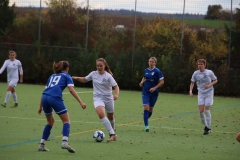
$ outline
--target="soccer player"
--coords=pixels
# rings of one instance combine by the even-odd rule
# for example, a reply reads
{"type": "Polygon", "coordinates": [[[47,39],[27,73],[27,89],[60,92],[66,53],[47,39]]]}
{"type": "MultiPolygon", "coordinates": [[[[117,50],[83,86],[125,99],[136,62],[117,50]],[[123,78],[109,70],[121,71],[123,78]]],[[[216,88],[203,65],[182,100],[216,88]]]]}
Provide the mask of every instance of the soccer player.
{"type": "Polygon", "coordinates": [[[149,68],[146,68],[144,71],[144,75],[140,83],[139,84],[140,87],[142,87],[142,101],[144,109],[143,116],[144,123],[146,132],[149,132],[149,124],[148,120],[151,116],[153,111],[154,106],[158,98],[159,92],[159,87],[161,87],[164,83],[164,78],[162,72],[157,68],[156,67],[157,60],[155,57],[151,57],[148,61],[149,68]]]}
{"type": "Polygon", "coordinates": [[[113,141],[117,141],[117,136],[115,133],[115,129],[114,108],[114,100],[117,100],[119,93],[119,89],[118,85],[115,80],[112,76],[112,73],[105,59],[101,58],[100,58],[96,60],[96,65],[97,69],[96,71],[92,71],[90,74],[85,77],[77,77],[75,76],[71,77],[75,80],[77,80],[80,82],[85,83],[89,81],[93,81],[93,90],[94,88],[93,95],[94,107],[101,121],[104,126],[108,131],[110,136],[107,142],[113,141]],[[112,93],[112,87],[114,87],[115,91],[115,92],[114,96],[112,93]],[[105,114],[105,110],[106,110],[108,119],[105,115],[105,114]]]}
{"type": "Polygon", "coordinates": [[[14,108],[18,106],[18,102],[17,95],[15,89],[19,80],[19,72],[20,74],[20,83],[24,82],[23,81],[23,72],[22,65],[20,61],[16,59],[16,52],[14,51],[9,51],[9,59],[5,61],[1,69],[0,70],[0,75],[7,67],[7,78],[8,86],[6,95],[5,99],[4,104],[1,104],[1,106],[6,107],[6,106],[11,95],[12,95],[15,104],[10,108],[14,108]]]}
{"type": "Polygon", "coordinates": [[[213,85],[217,83],[217,78],[211,70],[205,69],[206,67],[206,60],[204,59],[198,59],[197,61],[198,69],[193,74],[191,80],[189,93],[190,97],[193,97],[192,88],[193,90],[194,84],[196,81],[198,92],[198,104],[200,115],[201,120],[205,127],[204,128],[204,135],[211,133],[211,119],[210,106],[213,105],[214,90],[213,85]]]}
{"type": "Polygon", "coordinates": [[[69,63],[66,61],[60,61],[57,65],[54,61],[53,66],[54,73],[49,78],[46,84],[45,90],[43,91],[39,109],[38,112],[40,115],[43,109],[44,112],[47,120],[47,124],[44,129],[43,132],[42,137],[38,151],[49,151],[45,146],[45,142],[48,138],[50,134],[50,132],[54,124],[54,121],[53,110],[58,114],[61,119],[63,123],[62,134],[63,135],[62,140],[62,146],[61,144],[62,149],[66,149],[71,153],[75,153],[75,151],[68,143],[68,139],[70,131],[70,120],[67,109],[63,101],[62,97],[62,93],[65,88],[68,87],[69,91],[73,96],[79,103],[84,110],[86,106],[82,101],[74,89],[74,84],[71,77],[68,73],[69,69],[69,63]]]}

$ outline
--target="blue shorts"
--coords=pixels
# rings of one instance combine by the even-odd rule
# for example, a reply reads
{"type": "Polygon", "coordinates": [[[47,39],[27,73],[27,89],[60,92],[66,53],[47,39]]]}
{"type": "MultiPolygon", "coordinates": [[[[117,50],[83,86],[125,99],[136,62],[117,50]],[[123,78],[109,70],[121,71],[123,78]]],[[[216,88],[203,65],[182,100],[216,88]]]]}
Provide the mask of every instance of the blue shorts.
{"type": "Polygon", "coordinates": [[[158,95],[150,95],[152,96],[148,95],[142,95],[142,100],[143,106],[146,105],[147,105],[151,108],[153,108],[158,98],[158,95]]]}
{"type": "Polygon", "coordinates": [[[49,115],[52,114],[53,110],[57,113],[56,114],[60,115],[66,113],[67,113],[67,109],[62,99],[57,98],[53,97],[52,97],[48,95],[43,94],[42,97],[42,102],[43,110],[45,114],[45,115],[49,115]]]}

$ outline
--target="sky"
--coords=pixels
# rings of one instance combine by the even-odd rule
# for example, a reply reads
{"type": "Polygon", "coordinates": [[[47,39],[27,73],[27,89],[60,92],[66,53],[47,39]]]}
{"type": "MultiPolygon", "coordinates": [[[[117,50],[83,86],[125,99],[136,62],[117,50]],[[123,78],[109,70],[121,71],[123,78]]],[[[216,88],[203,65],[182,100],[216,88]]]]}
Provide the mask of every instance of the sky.
{"type": "MultiPolygon", "coordinates": [[[[135,4],[137,1],[137,3],[136,7],[137,11],[147,12],[162,13],[183,13],[184,0],[89,0],[89,4],[90,8],[93,9],[110,9],[117,10],[122,9],[131,10],[135,10],[135,4]]],[[[231,1],[232,1],[232,7],[233,11],[236,8],[240,8],[240,0],[190,0],[185,0],[185,13],[194,14],[206,14],[208,6],[209,5],[214,5],[219,4],[221,5],[223,9],[231,10],[231,1]]],[[[42,7],[46,7],[45,2],[46,1],[50,1],[48,0],[10,0],[10,5],[14,3],[15,1],[16,6],[20,7],[24,6],[39,7],[40,5],[40,1],[41,1],[42,7]]],[[[80,6],[85,7],[87,6],[87,2],[88,0],[75,0],[79,7],[80,6]]]]}

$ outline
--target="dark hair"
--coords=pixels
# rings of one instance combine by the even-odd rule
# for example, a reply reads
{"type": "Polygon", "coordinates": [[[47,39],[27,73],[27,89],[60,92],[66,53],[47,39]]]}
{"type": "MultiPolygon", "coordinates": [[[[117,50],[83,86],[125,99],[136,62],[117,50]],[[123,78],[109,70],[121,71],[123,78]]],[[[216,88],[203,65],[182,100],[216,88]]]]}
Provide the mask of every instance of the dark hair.
{"type": "Polygon", "coordinates": [[[53,66],[54,73],[56,73],[56,74],[61,72],[62,71],[66,70],[66,68],[69,68],[69,63],[66,61],[60,61],[59,63],[55,63],[54,61],[53,66]]]}
{"type": "Polygon", "coordinates": [[[199,62],[204,64],[206,68],[206,60],[204,59],[198,59],[197,62],[198,64],[199,62]]]}
{"type": "Polygon", "coordinates": [[[110,68],[107,63],[105,59],[103,58],[98,58],[96,61],[96,62],[99,61],[103,62],[105,65],[105,66],[104,70],[108,72],[109,74],[113,75],[113,74],[110,69],[110,68]]]}

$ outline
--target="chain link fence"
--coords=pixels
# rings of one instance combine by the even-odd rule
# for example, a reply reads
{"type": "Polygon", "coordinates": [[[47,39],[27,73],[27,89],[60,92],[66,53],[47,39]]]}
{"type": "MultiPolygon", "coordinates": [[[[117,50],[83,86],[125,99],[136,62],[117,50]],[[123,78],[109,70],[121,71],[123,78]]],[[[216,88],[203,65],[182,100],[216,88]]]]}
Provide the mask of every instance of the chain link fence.
{"type": "MultiPolygon", "coordinates": [[[[147,67],[147,61],[150,56],[157,56],[159,63],[156,65],[163,71],[166,82],[163,89],[167,92],[187,92],[190,82],[191,75],[196,68],[195,63],[197,58],[206,58],[208,63],[208,67],[215,72],[219,79],[219,85],[216,85],[216,93],[220,95],[229,95],[240,96],[239,76],[240,60],[240,49],[237,47],[240,42],[239,37],[233,35],[237,32],[235,15],[237,16],[240,1],[210,0],[184,0],[178,1],[170,0],[166,1],[160,0],[106,0],[102,1],[96,0],[49,0],[45,1],[39,0],[10,0],[10,7],[15,3],[15,9],[16,17],[13,26],[7,36],[2,38],[0,44],[1,47],[0,62],[4,62],[8,57],[8,50],[15,50],[24,67],[24,76],[25,82],[34,83],[45,83],[46,79],[51,73],[51,65],[53,61],[69,60],[71,68],[70,73],[84,76],[95,69],[95,61],[97,57],[102,57],[106,58],[121,88],[132,89],[138,89],[138,83],[141,79],[143,70],[147,67]],[[216,14],[212,11],[218,11],[216,14]]],[[[6,76],[1,76],[0,80],[5,81],[6,76]]]]}

